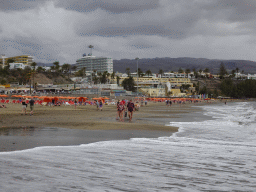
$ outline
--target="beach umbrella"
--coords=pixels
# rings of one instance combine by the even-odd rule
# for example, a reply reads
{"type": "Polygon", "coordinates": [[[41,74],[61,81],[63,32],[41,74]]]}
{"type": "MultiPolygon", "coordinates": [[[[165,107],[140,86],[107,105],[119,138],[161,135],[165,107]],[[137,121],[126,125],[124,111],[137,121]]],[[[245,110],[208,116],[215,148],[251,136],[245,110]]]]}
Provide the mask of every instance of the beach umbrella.
{"type": "Polygon", "coordinates": [[[46,96],[45,96],[41,96],[37,98],[42,99],[46,98],[46,96]]]}
{"type": "Polygon", "coordinates": [[[89,98],[85,97],[79,97],[78,100],[79,102],[83,102],[87,100],[89,98]]]}
{"type": "Polygon", "coordinates": [[[54,97],[55,102],[56,101],[60,99],[58,97],[54,97]]]}
{"type": "Polygon", "coordinates": [[[0,97],[9,97],[6,95],[0,95],[0,97]]]}
{"type": "Polygon", "coordinates": [[[42,100],[45,102],[51,102],[51,98],[50,97],[46,97],[42,100]]]}

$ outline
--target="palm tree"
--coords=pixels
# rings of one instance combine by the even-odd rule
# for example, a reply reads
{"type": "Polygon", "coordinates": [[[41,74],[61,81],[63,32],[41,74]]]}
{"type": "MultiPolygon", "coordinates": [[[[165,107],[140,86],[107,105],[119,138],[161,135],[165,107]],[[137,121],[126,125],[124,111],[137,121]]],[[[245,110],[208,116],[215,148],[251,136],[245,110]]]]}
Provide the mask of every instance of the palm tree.
{"type": "Polygon", "coordinates": [[[199,69],[200,76],[201,76],[202,70],[203,69],[199,69]]]}
{"type": "Polygon", "coordinates": [[[236,76],[238,80],[238,76],[239,68],[236,68],[236,76]]]}
{"type": "Polygon", "coordinates": [[[71,67],[71,65],[69,64],[63,64],[62,66],[62,70],[66,75],[68,73],[68,79],[69,77],[69,73],[68,72],[70,71],[71,67]]]}
{"type": "Polygon", "coordinates": [[[179,68],[178,71],[178,73],[183,73],[184,72],[182,68],[179,68]]]}
{"type": "Polygon", "coordinates": [[[191,72],[190,69],[186,69],[185,72],[187,74],[187,78],[188,78],[188,74],[191,72]]]}
{"type": "Polygon", "coordinates": [[[143,77],[143,72],[139,67],[137,72],[139,77],[143,77]]]}
{"type": "Polygon", "coordinates": [[[129,77],[130,75],[130,68],[126,68],[126,72],[129,77]]]}
{"type": "Polygon", "coordinates": [[[59,61],[56,61],[52,64],[54,64],[54,68],[57,73],[59,70],[60,65],[59,67],[59,61]]]}
{"type": "Polygon", "coordinates": [[[159,71],[159,73],[161,76],[161,78],[164,72],[161,68],[159,71]]]}
{"type": "Polygon", "coordinates": [[[209,73],[210,69],[209,71],[209,68],[205,68],[204,71],[205,73],[209,73]]]}
{"type": "Polygon", "coordinates": [[[46,71],[45,70],[43,67],[39,66],[36,71],[39,73],[46,71]]]}
{"type": "Polygon", "coordinates": [[[118,76],[116,76],[117,81],[117,85],[119,85],[120,79],[120,77],[118,76]]]}
{"type": "Polygon", "coordinates": [[[147,74],[145,75],[148,75],[149,78],[149,75],[153,75],[152,74],[151,70],[147,70],[145,73],[147,74]]]}
{"type": "Polygon", "coordinates": [[[32,62],[31,66],[32,66],[35,71],[35,68],[37,64],[36,62],[32,62]]]}
{"type": "Polygon", "coordinates": [[[115,73],[114,71],[111,75],[111,79],[114,79],[115,77],[115,73]]]}

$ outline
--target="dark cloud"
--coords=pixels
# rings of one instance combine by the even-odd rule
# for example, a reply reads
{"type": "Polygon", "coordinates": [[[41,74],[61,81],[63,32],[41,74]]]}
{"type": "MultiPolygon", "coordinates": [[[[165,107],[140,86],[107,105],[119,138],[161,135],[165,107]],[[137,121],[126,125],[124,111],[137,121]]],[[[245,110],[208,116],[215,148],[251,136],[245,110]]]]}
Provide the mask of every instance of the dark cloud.
{"type": "Polygon", "coordinates": [[[136,48],[137,49],[153,49],[157,47],[157,44],[153,42],[152,42],[148,39],[137,38],[133,40],[131,40],[129,41],[128,46],[132,47],[130,48],[132,49],[136,48]]]}
{"type": "Polygon", "coordinates": [[[57,60],[56,55],[59,53],[56,51],[54,51],[54,47],[50,45],[49,47],[44,41],[43,41],[36,37],[26,37],[16,36],[15,38],[11,39],[9,38],[1,39],[0,44],[1,44],[0,48],[0,52],[5,54],[9,56],[22,55],[24,54],[33,56],[35,60],[42,60],[49,63],[57,60]]]}
{"type": "Polygon", "coordinates": [[[81,12],[90,12],[95,10],[99,8],[103,9],[112,13],[135,12],[133,11],[139,11],[157,8],[159,4],[159,0],[128,0],[130,1],[124,0],[96,0],[98,1],[92,0],[78,0],[80,1],[74,0],[70,0],[66,1],[60,0],[54,3],[57,7],[61,7],[66,9],[69,10],[81,12]]]}
{"type": "Polygon", "coordinates": [[[198,3],[203,14],[203,17],[210,20],[222,21],[233,22],[237,22],[250,21],[255,19],[256,13],[256,1],[252,0],[219,0],[215,1],[209,1],[198,3]]]}
{"type": "Polygon", "coordinates": [[[80,22],[75,32],[80,36],[91,36],[114,37],[119,37],[117,36],[125,37],[135,35],[151,36],[156,35],[173,39],[182,39],[196,35],[210,35],[225,36],[237,34],[245,34],[256,28],[251,22],[256,17],[256,2],[251,0],[249,1],[243,0],[239,1],[233,0],[221,0],[215,1],[191,0],[188,4],[188,1],[180,0],[182,1],[168,1],[171,3],[161,4],[155,9],[150,11],[151,15],[145,15],[146,11],[133,13],[125,13],[125,16],[120,15],[115,17],[111,15],[105,15],[96,21],[92,21],[98,24],[90,28],[86,25],[82,26],[80,22]],[[237,22],[238,24],[232,28],[232,24],[237,22]],[[249,31],[240,30],[245,28],[250,29],[249,31]]]}
{"type": "Polygon", "coordinates": [[[29,9],[32,9],[37,8],[50,1],[44,0],[0,0],[0,11],[8,12],[19,11],[25,11],[29,9]]]}
{"type": "Polygon", "coordinates": [[[95,36],[111,37],[115,37],[120,36],[125,37],[135,35],[146,35],[144,36],[153,35],[157,35],[165,37],[167,36],[171,38],[182,38],[184,34],[183,33],[182,31],[174,30],[173,31],[170,27],[166,27],[163,25],[141,25],[141,26],[121,27],[111,27],[101,28],[92,32],[80,32],[79,35],[82,36],[92,36],[97,35],[95,36]]]}
{"type": "Polygon", "coordinates": [[[0,17],[3,18],[0,22],[0,52],[9,55],[31,54],[39,61],[51,63],[56,60],[72,63],[84,53],[90,52],[87,45],[91,44],[95,46],[92,54],[99,56],[103,55],[115,58],[129,57],[133,58],[138,55],[145,57],[155,57],[157,54],[159,57],[174,56],[206,57],[211,58],[221,56],[222,58],[229,57],[245,58],[245,56],[252,55],[250,59],[254,58],[254,54],[252,50],[256,28],[254,19],[256,15],[255,11],[256,7],[256,1],[252,0],[134,0],[52,0],[46,1],[42,0],[0,0],[0,17]],[[32,11],[27,11],[31,9],[39,9],[38,12],[32,11]]]}

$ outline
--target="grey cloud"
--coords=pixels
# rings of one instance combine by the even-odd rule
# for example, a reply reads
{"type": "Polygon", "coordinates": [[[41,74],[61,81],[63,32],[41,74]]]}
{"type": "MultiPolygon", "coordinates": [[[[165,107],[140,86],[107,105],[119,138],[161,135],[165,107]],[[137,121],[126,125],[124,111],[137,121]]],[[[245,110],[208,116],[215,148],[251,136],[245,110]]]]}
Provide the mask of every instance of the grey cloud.
{"type": "Polygon", "coordinates": [[[153,49],[157,47],[157,44],[154,43],[144,39],[135,39],[137,40],[133,40],[128,43],[128,47],[129,45],[133,50],[134,48],[139,49],[153,49]]]}
{"type": "Polygon", "coordinates": [[[8,12],[19,11],[25,11],[29,9],[32,9],[37,8],[43,5],[49,1],[45,0],[47,1],[35,0],[22,0],[24,1],[18,0],[0,0],[0,11],[8,12]]]}
{"type": "Polygon", "coordinates": [[[167,36],[171,38],[182,38],[184,34],[183,33],[183,32],[177,30],[173,30],[169,27],[166,28],[165,26],[157,25],[151,25],[145,26],[147,25],[141,25],[141,26],[121,27],[108,27],[99,29],[93,32],[84,32],[86,33],[80,32],[79,35],[82,36],[92,36],[97,35],[95,36],[112,37],[122,36],[124,37],[132,35],[152,35],[167,36]]]}
{"type": "MultiPolygon", "coordinates": [[[[127,13],[127,17],[129,17],[130,23],[119,18],[122,16],[112,16],[108,18],[103,17],[99,20],[97,20],[97,26],[90,28],[87,26],[81,26],[80,22],[76,32],[80,36],[94,36],[113,37],[120,36],[125,37],[133,35],[144,35],[148,36],[155,35],[166,37],[173,39],[181,39],[198,34],[202,35],[207,34],[211,35],[224,36],[228,35],[227,31],[224,29],[219,30],[216,24],[219,22],[229,23],[240,22],[251,22],[251,20],[255,18],[256,1],[248,1],[242,0],[239,2],[235,0],[201,1],[181,1],[178,3],[170,4],[174,10],[177,4],[182,10],[173,15],[164,17],[162,7],[154,10],[153,14],[148,18],[142,18],[142,13],[131,14],[127,13]],[[202,23],[204,19],[205,23],[202,23]]],[[[240,24],[235,30],[231,31],[234,34],[238,34],[250,33],[250,31],[238,31],[245,26],[251,29],[256,27],[244,24],[240,24]]]]}
{"type": "Polygon", "coordinates": [[[201,10],[205,10],[203,12],[203,16],[208,19],[211,20],[220,20],[230,22],[234,22],[247,21],[254,20],[256,15],[256,1],[252,0],[216,0],[218,1],[201,2],[199,5],[201,10]]]}
{"type": "Polygon", "coordinates": [[[159,0],[128,0],[130,1],[124,0],[100,0],[96,1],[92,0],[85,0],[87,1],[82,0],[76,1],[78,0],[72,0],[66,1],[60,0],[55,3],[55,6],[64,8],[68,10],[76,11],[81,12],[90,12],[95,10],[99,8],[103,9],[112,13],[118,13],[129,12],[153,9],[157,8],[159,5],[159,0]]]}
{"type": "Polygon", "coordinates": [[[54,41],[52,45],[48,45],[43,42],[43,41],[36,37],[30,36],[32,37],[25,37],[17,36],[13,39],[12,39],[4,38],[6,39],[1,39],[0,44],[0,52],[6,54],[6,56],[20,55],[25,54],[31,55],[37,60],[46,61],[44,62],[50,63],[57,60],[56,55],[59,53],[56,51],[54,51],[54,41]]]}

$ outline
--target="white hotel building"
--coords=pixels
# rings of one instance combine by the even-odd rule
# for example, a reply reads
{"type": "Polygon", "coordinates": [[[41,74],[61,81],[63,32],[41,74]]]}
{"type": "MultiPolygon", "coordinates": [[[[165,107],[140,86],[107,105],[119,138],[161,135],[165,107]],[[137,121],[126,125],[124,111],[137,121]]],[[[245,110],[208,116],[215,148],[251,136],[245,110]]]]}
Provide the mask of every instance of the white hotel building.
{"type": "Polygon", "coordinates": [[[106,71],[111,74],[112,72],[113,74],[113,59],[105,57],[86,56],[84,56],[76,61],[77,70],[79,70],[83,68],[84,66],[86,69],[86,73],[90,73],[96,71],[97,71],[97,73],[101,72],[102,73],[106,71]]]}

